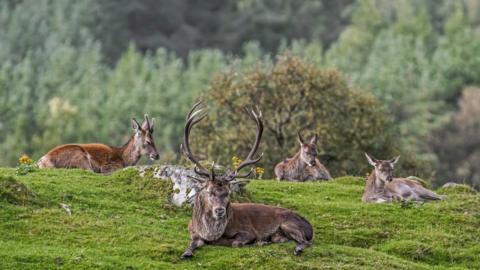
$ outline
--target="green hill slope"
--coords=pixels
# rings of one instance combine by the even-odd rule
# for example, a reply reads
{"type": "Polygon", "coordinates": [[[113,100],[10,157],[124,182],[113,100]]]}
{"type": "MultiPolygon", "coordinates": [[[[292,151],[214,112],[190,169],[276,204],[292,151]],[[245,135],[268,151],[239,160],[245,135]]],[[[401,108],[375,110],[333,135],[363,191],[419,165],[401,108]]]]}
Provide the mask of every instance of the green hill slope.
{"type": "Polygon", "coordinates": [[[206,246],[199,249],[193,259],[186,261],[178,259],[190,241],[187,226],[190,216],[190,209],[173,207],[167,200],[169,185],[165,182],[137,178],[132,170],[123,171],[110,176],[102,176],[75,170],[43,170],[14,178],[19,182],[7,177],[14,176],[14,169],[0,169],[0,269],[228,269],[439,269],[455,267],[459,269],[480,269],[480,196],[462,191],[450,192],[446,200],[422,205],[406,204],[377,205],[360,203],[364,183],[361,178],[345,177],[322,183],[291,183],[271,181],[253,181],[249,184],[247,193],[242,200],[286,207],[297,211],[311,221],[315,230],[315,241],[313,247],[308,249],[299,257],[293,256],[294,243],[249,247],[237,249],[215,246],[206,246]],[[61,202],[72,207],[71,217],[60,206],[61,202]]]}

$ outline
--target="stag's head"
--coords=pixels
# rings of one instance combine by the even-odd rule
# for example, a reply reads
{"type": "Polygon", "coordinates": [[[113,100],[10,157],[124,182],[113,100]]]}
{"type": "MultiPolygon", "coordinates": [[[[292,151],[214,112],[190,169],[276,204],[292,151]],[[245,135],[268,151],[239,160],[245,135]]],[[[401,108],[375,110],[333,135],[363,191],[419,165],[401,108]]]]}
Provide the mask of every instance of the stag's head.
{"type": "Polygon", "coordinates": [[[300,153],[300,159],[304,162],[309,166],[315,166],[316,164],[316,160],[318,155],[316,143],[317,141],[317,137],[316,133],[307,143],[303,138],[299,131],[298,134],[298,141],[299,143],[301,148],[300,153]]]}
{"type": "Polygon", "coordinates": [[[135,118],[132,118],[132,126],[135,133],[133,138],[135,146],[140,150],[140,154],[147,156],[152,160],[159,160],[159,155],[154,142],[152,134],[153,134],[154,128],[153,129],[154,120],[153,118],[149,119],[148,115],[145,113],[143,125],[139,124],[135,118]]]}
{"type": "Polygon", "coordinates": [[[189,142],[189,137],[192,127],[208,115],[204,108],[200,108],[203,102],[197,102],[187,114],[184,132],[184,141],[180,148],[184,154],[195,166],[194,170],[198,177],[192,177],[192,180],[203,183],[203,188],[200,193],[205,208],[211,210],[213,217],[217,219],[225,218],[230,201],[230,186],[237,182],[236,178],[246,178],[252,173],[253,169],[246,174],[239,174],[241,169],[256,163],[262,158],[262,154],[255,158],[254,157],[258,149],[263,131],[262,115],[260,111],[246,110],[250,118],[256,122],[256,137],[252,147],[246,159],[242,162],[233,170],[227,172],[221,175],[216,175],[214,170],[215,166],[213,164],[211,170],[206,169],[200,162],[200,160],[192,153],[189,142]]]}
{"type": "Polygon", "coordinates": [[[394,164],[399,160],[400,156],[398,156],[389,160],[379,160],[365,153],[365,155],[369,163],[375,168],[375,172],[376,178],[384,182],[389,182],[393,180],[393,174],[394,164]]]}

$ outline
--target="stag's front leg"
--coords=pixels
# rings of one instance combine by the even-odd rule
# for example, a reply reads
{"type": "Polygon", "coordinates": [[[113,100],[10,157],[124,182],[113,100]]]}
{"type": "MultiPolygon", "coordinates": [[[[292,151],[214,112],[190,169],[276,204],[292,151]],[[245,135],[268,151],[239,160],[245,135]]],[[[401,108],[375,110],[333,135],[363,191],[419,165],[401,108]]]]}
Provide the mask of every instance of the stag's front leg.
{"type": "Polygon", "coordinates": [[[193,257],[193,251],[197,248],[203,246],[205,243],[203,239],[196,235],[193,236],[189,246],[180,258],[185,259],[193,257]]]}

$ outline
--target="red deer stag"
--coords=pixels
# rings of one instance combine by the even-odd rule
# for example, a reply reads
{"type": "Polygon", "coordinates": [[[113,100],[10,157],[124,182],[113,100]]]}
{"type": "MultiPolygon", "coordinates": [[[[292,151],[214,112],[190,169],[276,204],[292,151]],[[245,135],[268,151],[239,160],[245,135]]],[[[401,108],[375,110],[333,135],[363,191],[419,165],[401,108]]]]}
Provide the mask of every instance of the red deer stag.
{"type": "Polygon", "coordinates": [[[153,118],[151,122],[146,114],[142,125],[140,125],[135,118],[132,118],[132,124],[134,132],[126,144],[121,147],[114,147],[103,144],[92,143],[90,144],[66,144],[58,146],[51,150],[36,163],[40,168],[78,168],[88,170],[99,173],[110,173],[116,170],[129,166],[135,165],[143,154],[154,160],[158,160],[159,156],[152,137],[153,129],[153,118]]]}
{"type": "Polygon", "coordinates": [[[324,165],[319,162],[316,144],[317,140],[317,135],[313,136],[307,144],[299,132],[298,133],[298,141],[300,145],[300,150],[293,158],[284,160],[276,165],[274,170],[278,181],[279,180],[297,181],[301,182],[311,180],[326,180],[331,179],[331,175],[324,165]]]}
{"type": "Polygon", "coordinates": [[[239,247],[250,244],[270,242],[277,243],[294,240],[297,244],[293,254],[298,255],[307,247],[311,245],[313,238],[313,230],[311,224],[303,217],[287,209],[259,204],[245,203],[230,203],[230,185],[235,182],[235,178],[244,178],[251,174],[252,170],[247,175],[239,175],[239,171],[243,168],[256,163],[261,159],[262,155],[257,158],[253,158],[259,145],[263,131],[263,125],[261,112],[247,111],[249,115],[256,123],[256,139],[246,159],[235,169],[222,175],[216,175],[212,167],[211,172],[203,166],[192,152],[189,143],[189,137],[192,127],[206,116],[206,113],[201,113],[203,109],[196,110],[201,103],[195,104],[188,114],[184,132],[184,141],[182,148],[184,155],[195,164],[195,172],[199,177],[193,180],[203,182],[203,187],[195,199],[192,217],[188,227],[191,235],[191,242],[181,258],[191,258],[195,249],[205,244],[213,244],[239,247]]]}
{"type": "Polygon", "coordinates": [[[365,153],[368,161],[375,168],[368,177],[362,199],[363,202],[375,202],[380,203],[391,202],[396,200],[405,201],[420,201],[439,200],[442,198],[435,193],[425,188],[419,183],[416,181],[404,178],[393,178],[393,172],[394,164],[399,160],[399,156],[390,160],[378,160],[365,153]]]}

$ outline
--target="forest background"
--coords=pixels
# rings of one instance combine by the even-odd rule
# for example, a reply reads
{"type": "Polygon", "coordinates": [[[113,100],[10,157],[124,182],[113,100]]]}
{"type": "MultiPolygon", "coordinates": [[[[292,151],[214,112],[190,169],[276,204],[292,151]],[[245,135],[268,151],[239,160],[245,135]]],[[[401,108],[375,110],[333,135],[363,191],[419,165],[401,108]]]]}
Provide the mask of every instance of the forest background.
{"type": "Polygon", "coordinates": [[[480,1],[428,0],[357,0],[320,1],[256,0],[226,1],[81,0],[1,0],[0,5],[0,154],[0,166],[14,166],[21,154],[25,153],[37,159],[55,145],[71,142],[99,142],[121,146],[131,133],[130,117],[142,118],[145,111],[156,119],[155,141],[161,153],[161,163],[181,163],[179,148],[186,110],[198,99],[204,99],[211,107],[209,120],[198,130],[196,143],[205,157],[227,165],[233,156],[244,156],[254,131],[240,108],[256,103],[264,110],[266,129],[262,150],[266,155],[262,162],[267,177],[272,177],[273,165],[297,151],[296,132],[301,129],[306,136],[319,133],[319,148],[325,163],[336,177],[344,174],[363,175],[370,170],[362,152],[368,151],[379,159],[402,155],[399,174],[419,176],[430,180],[437,186],[449,181],[464,182],[480,188],[480,1]]]}

